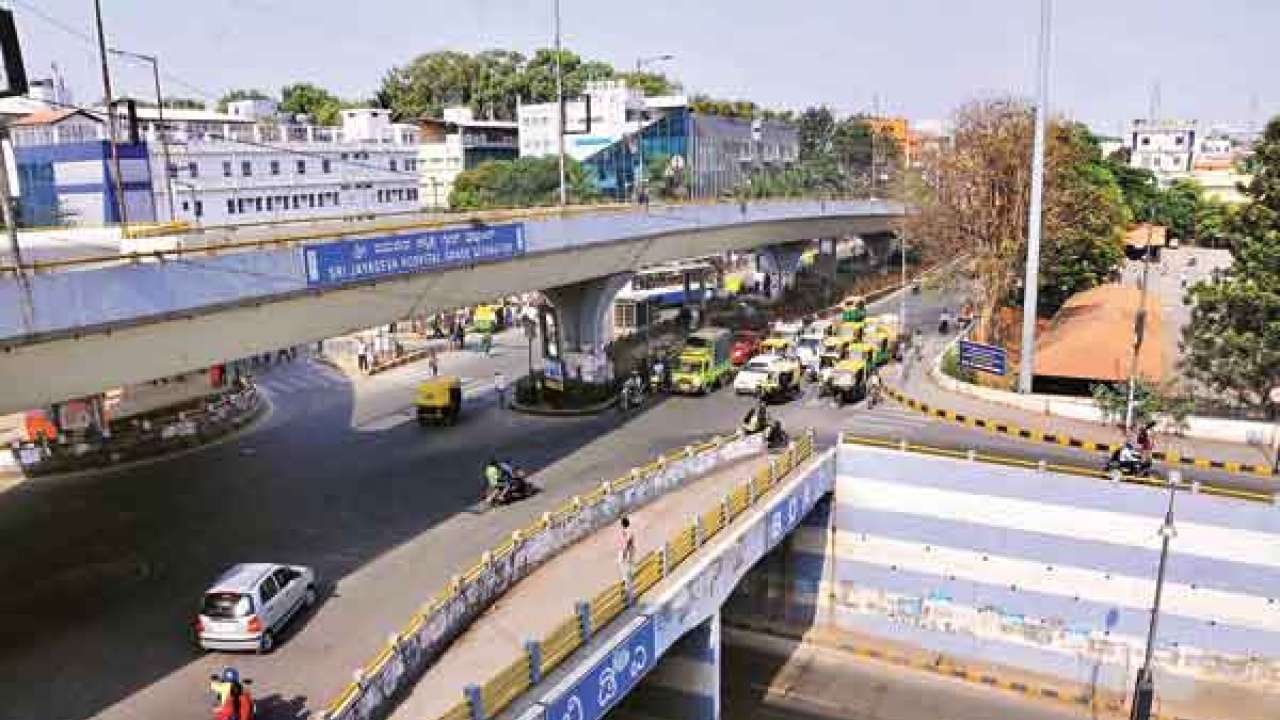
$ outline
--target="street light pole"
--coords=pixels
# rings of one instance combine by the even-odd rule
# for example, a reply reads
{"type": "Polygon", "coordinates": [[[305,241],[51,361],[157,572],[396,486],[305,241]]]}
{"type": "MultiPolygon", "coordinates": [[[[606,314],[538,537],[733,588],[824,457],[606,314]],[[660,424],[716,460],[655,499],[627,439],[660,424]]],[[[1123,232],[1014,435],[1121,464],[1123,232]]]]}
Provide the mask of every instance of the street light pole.
{"type": "MultiPolygon", "coordinates": [[[[648,175],[644,164],[643,137],[646,113],[642,110],[636,134],[636,171],[633,181],[635,196],[638,205],[641,200],[641,174],[648,175]]],[[[670,54],[663,54],[654,56],[637,58],[635,62],[635,72],[638,77],[646,66],[655,62],[672,60],[674,56],[670,54]]]]}
{"type": "Polygon", "coordinates": [[[1045,131],[1047,116],[1052,0],[1041,0],[1041,17],[1038,62],[1038,97],[1036,106],[1027,250],[1024,286],[1023,324],[1021,340],[1021,358],[1019,378],[1019,390],[1023,393],[1031,393],[1034,365],[1034,347],[1038,298],[1038,274],[1041,231],[1042,199],[1043,195],[1045,131]]]}
{"type": "Polygon", "coordinates": [[[126,235],[128,230],[127,205],[125,196],[117,138],[118,121],[113,102],[107,49],[103,25],[100,0],[94,0],[97,38],[98,42],[104,93],[104,102],[107,108],[109,141],[114,177],[114,185],[116,193],[116,206],[122,233],[126,235]]]}
{"type": "Polygon", "coordinates": [[[1165,574],[1170,542],[1176,534],[1174,523],[1174,506],[1176,489],[1179,481],[1179,472],[1171,471],[1168,479],[1169,495],[1165,519],[1159,531],[1162,538],[1162,544],[1158,567],[1154,597],[1151,613],[1143,663],[1138,672],[1131,708],[1130,720],[1149,720],[1154,697],[1153,673],[1151,665],[1153,657],[1165,574]]]}
{"type": "Polygon", "coordinates": [[[164,115],[164,104],[161,87],[157,56],[125,51],[113,48],[108,51],[115,54],[140,60],[151,64],[153,72],[154,87],[156,96],[158,123],[158,135],[161,143],[164,162],[169,214],[171,222],[176,220],[173,174],[177,170],[172,165],[164,115]]]}
{"type": "Polygon", "coordinates": [[[565,163],[565,124],[566,118],[563,85],[561,57],[561,23],[560,0],[553,0],[554,8],[554,32],[555,70],[557,113],[558,174],[559,180],[559,203],[562,207],[567,205],[566,172],[565,163]]]}
{"type": "Polygon", "coordinates": [[[1149,219],[1147,226],[1147,237],[1144,251],[1142,272],[1140,282],[1140,290],[1139,303],[1135,317],[1134,340],[1129,377],[1124,428],[1126,433],[1131,432],[1134,420],[1136,404],[1136,388],[1138,379],[1140,350],[1144,340],[1147,308],[1147,292],[1149,283],[1152,225],[1149,219]]]}

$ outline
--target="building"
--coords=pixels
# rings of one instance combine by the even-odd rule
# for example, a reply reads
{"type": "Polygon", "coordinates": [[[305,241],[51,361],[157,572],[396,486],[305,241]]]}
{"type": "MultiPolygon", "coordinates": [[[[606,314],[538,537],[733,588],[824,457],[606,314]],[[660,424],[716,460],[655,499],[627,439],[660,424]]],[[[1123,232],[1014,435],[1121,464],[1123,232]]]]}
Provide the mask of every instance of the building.
{"type": "Polygon", "coordinates": [[[747,120],[695,113],[685,107],[669,110],[646,124],[637,143],[634,136],[618,140],[587,157],[585,163],[603,194],[624,199],[634,194],[636,169],[642,159],[649,171],[666,177],[648,177],[651,186],[665,181],[680,182],[691,197],[719,197],[732,192],[746,181],[752,171],[779,171],[793,165],[798,157],[798,131],[784,122],[747,120]],[[663,164],[663,169],[654,168],[655,162],[663,164]]]}
{"type": "MultiPolygon", "coordinates": [[[[341,128],[279,122],[263,100],[232,103],[232,113],[165,109],[163,127],[155,109],[137,108],[134,127],[122,107],[119,134],[129,222],[175,220],[207,225],[225,225],[412,211],[419,208],[417,161],[418,128],[391,122],[388,109],[344,109],[341,128]]],[[[16,122],[12,135],[18,159],[20,187],[26,224],[95,224],[119,222],[111,176],[105,110],[39,112],[16,122]]]]}
{"type": "MultiPolygon", "coordinates": [[[[685,107],[688,100],[682,96],[644,97],[640,91],[619,80],[586,82],[583,98],[567,100],[565,104],[565,124],[569,131],[565,136],[565,154],[580,161],[638,129],[642,124],[673,109],[685,107]]],[[[557,107],[554,103],[520,105],[517,112],[521,156],[539,157],[558,153],[558,128],[557,107]]]]}
{"type": "MultiPolygon", "coordinates": [[[[867,117],[862,120],[868,125],[876,136],[889,137],[893,139],[901,156],[901,162],[906,166],[911,166],[913,162],[913,150],[918,150],[918,141],[911,130],[907,119],[900,117],[867,117]]],[[[877,153],[877,163],[882,156],[882,151],[877,153]]]]}
{"type": "MultiPolygon", "coordinates": [[[[26,226],[61,225],[100,225],[120,222],[110,144],[104,117],[84,110],[70,109],[52,109],[32,113],[10,123],[9,132],[13,144],[19,199],[19,221],[26,226]]],[[[151,221],[155,219],[155,197],[146,141],[132,142],[125,132],[117,137],[127,219],[131,221],[151,221]]]]}
{"type": "Polygon", "coordinates": [[[1159,176],[1170,173],[1191,171],[1199,136],[1199,129],[1197,121],[1157,121],[1140,119],[1133,122],[1129,137],[1130,163],[1132,167],[1151,170],[1159,176]]]}
{"type": "Polygon", "coordinates": [[[419,189],[423,206],[435,209],[447,209],[454,182],[459,173],[489,161],[514,159],[520,151],[518,124],[513,122],[474,119],[470,107],[445,108],[442,118],[423,118],[420,122],[420,143],[418,150],[419,189]]]}

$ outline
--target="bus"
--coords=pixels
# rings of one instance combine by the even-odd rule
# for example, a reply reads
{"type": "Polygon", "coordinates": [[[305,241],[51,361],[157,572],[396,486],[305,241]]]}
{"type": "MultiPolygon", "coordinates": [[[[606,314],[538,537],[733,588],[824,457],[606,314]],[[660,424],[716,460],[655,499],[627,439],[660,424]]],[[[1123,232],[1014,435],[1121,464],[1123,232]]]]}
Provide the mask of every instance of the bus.
{"type": "Polygon", "coordinates": [[[721,296],[716,267],[712,263],[701,261],[691,261],[650,267],[638,271],[619,292],[614,301],[614,331],[623,334],[644,328],[660,319],[660,310],[680,307],[686,303],[695,304],[721,296]],[[686,298],[685,287],[686,274],[689,280],[690,297],[686,298]]]}

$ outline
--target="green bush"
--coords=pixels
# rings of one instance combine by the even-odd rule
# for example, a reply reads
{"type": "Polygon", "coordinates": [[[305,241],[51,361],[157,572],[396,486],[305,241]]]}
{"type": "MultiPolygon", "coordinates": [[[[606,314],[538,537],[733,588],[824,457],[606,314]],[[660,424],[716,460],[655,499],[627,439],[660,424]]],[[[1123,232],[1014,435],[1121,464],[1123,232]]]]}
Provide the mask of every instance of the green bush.
{"type": "Polygon", "coordinates": [[[941,368],[944,374],[957,380],[968,383],[972,383],[976,382],[976,371],[961,366],[959,360],[959,351],[958,347],[952,346],[946,353],[942,360],[941,368]]]}

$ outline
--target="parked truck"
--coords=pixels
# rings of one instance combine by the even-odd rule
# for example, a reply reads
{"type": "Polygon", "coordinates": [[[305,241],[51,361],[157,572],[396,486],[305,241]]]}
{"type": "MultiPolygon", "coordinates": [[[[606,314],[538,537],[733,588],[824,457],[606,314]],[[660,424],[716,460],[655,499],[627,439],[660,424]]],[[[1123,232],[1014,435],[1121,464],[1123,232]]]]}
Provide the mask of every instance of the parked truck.
{"type": "Polygon", "coordinates": [[[679,355],[671,381],[674,392],[689,394],[702,394],[720,387],[732,374],[731,351],[732,333],[726,328],[705,328],[691,334],[679,355]]]}

